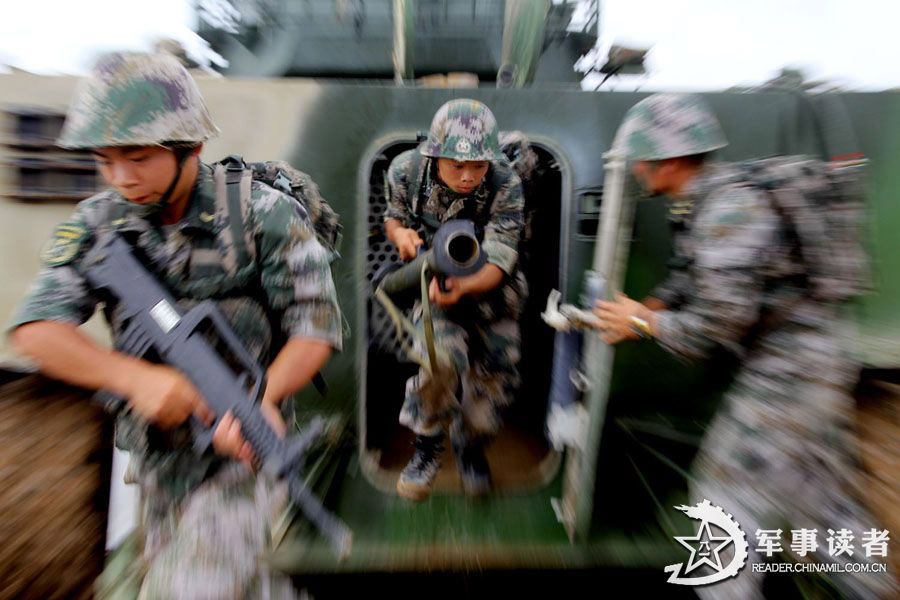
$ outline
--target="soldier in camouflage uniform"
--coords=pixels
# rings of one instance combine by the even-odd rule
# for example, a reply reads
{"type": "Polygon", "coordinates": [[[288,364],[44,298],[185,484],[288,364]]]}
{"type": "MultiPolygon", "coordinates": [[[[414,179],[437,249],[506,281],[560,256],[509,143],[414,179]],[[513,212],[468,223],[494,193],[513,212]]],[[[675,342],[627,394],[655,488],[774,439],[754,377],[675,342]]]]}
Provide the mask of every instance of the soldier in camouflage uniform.
{"type": "Polygon", "coordinates": [[[472,277],[446,279],[447,292],[443,292],[434,279],[428,292],[434,307],[435,343],[443,346],[451,356],[457,376],[451,391],[455,397],[449,404],[453,408],[445,414],[431,414],[421,395],[428,378],[424,370],[409,380],[399,422],[416,432],[415,454],[398,479],[398,494],[419,501],[429,496],[439,465],[444,428],[449,427],[451,441],[465,492],[476,497],[490,490],[490,473],[483,447],[500,428],[500,409],[509,404],[519,381],[517,366],[520,356],[518,319],[525,290],[524,279],[517,267],[518,245],[524,221],[520,180],[500,154],[497,124],[490,110],[480,102],[460,99],[445,103],[435,114],[428,139],[419,147],[397,156],[388,169],[385,234],[398,249],[402,260],[412,260],[419,245],[428,244],[441,224],[452,219],[470,219],[475,223],[488,264],[472,277]]]}
{"type": "MultiPolygon", "coordinates": [[[[707,154],[728,144],[717,121],[702,99],[692,95],[656,94],[635,105],[626,116],[617,143],[633,163],[632,172],[646,191],[671,197],[675,250],[680,259],[670,276],[642,305],[620,294],[614,302],[599,302],[596,309],[605,341],[611,343],[651,336],[668,351],[689,359],[702,359],[721,348],[739,356],[742,365],[704,439],[694,466],[692,501],[706,499],[732,513],[751,543],[750,561],[761,560],[754,544],[758,530],[781,528],[787,552],[792,529],[816,529],[823,546],[806,560],[847,560],[846,554],[833,559],[824,551],[829,529],[849,528],[858,536],[877,525],[855,498],[857,472],[851,391],[860,369],[843,347],[838,306],[811,297],[796,246],[783,219],[762,191],[749,185],[734,165],[709,163],[707,154]]],[[[891,574],[850,573],[834,576],[834,581],[851,598],[893,597],[891,574]]],[[[735,578],[696,590],[703,597],[744,599],[761,598],[763,573],[753,573],[749,565],[735,578]]],[[[852,560],[868,562],[858,542],[852,560]]]]}
{"type": "MultiPolygon", "coordinates": [[[[81,202],[70,219],[57,228],[43,255],[45,265],[12,320],[14,344],[47,374],[83,387],[107,390],[127,399],[129,410],[117,418],[116,443],[133,455],[129,471],[142,490],[144,539],[141,594],[145,598],[235,598],[295,596],[290,580],[261,568],[260,555],[265,551],[273,522],[287,506],[286,487],[251,472],[252,451],[240,434],[240,423],[227,413],[216,427],[212,449],[197,457],[186,420],[192,414],[211,424],[214,417],[193,385],[177,370],[100,348],[76,329],[93,314],[98,303],[79,271],[84,255],[103,233],[118,232],[137,248],[144,261],[185,308],[212,298],[260,364],[269,365],[262,410],[275,429],[285,431],[281,401],[305,385],[341,343],[339,310],[329,265],[330,254],[319,242],[292,198],[254,180],[245,214],[230,215],[214,185],[212,169],[198,160],[203,142],[217,133],[194,81],[175,58],[142,54],[114,54],[103,57],[77,90],[59,144],[64,147],[90,149],[110,189],[81,202]],[[251,257],[245,264],[235,260],[232,236],[246,234],[251,257]]],[[[121,333],[122,316],[118,306],[107,302],[104,311],[115,338],[121,333]]]]}

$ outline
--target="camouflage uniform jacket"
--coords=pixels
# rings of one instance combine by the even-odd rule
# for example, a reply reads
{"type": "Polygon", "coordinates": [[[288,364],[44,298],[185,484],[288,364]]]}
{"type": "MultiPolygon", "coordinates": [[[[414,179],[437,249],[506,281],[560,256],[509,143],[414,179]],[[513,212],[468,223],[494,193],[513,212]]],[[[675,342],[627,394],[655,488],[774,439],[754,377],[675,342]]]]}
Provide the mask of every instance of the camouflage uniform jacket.
{"type": "MultiPolygon", "coordinates": [[[[489,169],[479,188],[468,194],[458,194],[439,181],[436,171],[436,161],[424,157],[420,162],[422,171],[420,193],[414,198],[407,198],[408,183],[414,174],[410,172],[414,162],[414,153],[419,150],[413,149],[398,155],[392,162],[386,175],[387,205],[384,220],[399,220],[404,226],[413,228],[425,233],[424,241],[428,246],[437,228],[431,225],[459,218],[471,219],[484,230],[482,246],[488,262],[497,266],[507,275],[506,283],[493,293],[489,293],[486,304],[497,304],[491,300],[502,300],[505,308],[496,308],[512,316],[516,315],[526,292],[525,281],[517,267],[519,242],[524,224],[524,202],[519,177],[504,164],[491,163],[491,169],[503,168],[508,170],[508,177],[496,189],[492,200],[486,183],[492,175],[489,169]],[[489,215],[483,214],[490,203],[489,215]]],[[[501,315],[494,314],[493,319],[501,315]]]]}
{"type": "MultiPolygon", "coordinates": [[[[309,224],[296,212],[292,201],[281,192],[253,181],[251,199],[244,223],[244,233],[253,240],[248,246],[256,256],[248,265],[227,265],[228,255],[224,250],[233,231],[217,201],[210,167],[201,164],[193,195],[180,222],[166,226],[151,218],[141,218],[139,208],[113,191],[104,191],[81,202],[70,219],[56,229],[53,241],[55,252],[45,252],[46,264],[12,318],[11,327],[42,320],[82,324],[91,317],[99,301],[87,288],[78,270],[79,262],[100,233],[114,229],[134,244],[148,266],[186,309],[205,299],[214,299],[252,355],[265,367],[279,349],[271,346],[277,338],[306,337],[322,339],[336,349],[341,349],[341,318],[329,265],[330,254],[319,244],[309,224]],[[271,330],[280,325],[281,332],[271,330]]],[[[176,497],[191,490],[217,469],[223,460],[211,453],[198,459],[190,445],[190,428],[186,425],[166,433],[127,413],[117,420],[117,444],[143,458],[143,471],[153,470],[158,484],[167,486],[176,497]]],[[[122,325],[117,307],[107,305],[103,308],[115,339],[122,325]]]]}
{"type": "Polygon", "coordinates": [[[674,353],[689,358],[705,358],[718,346],[742,356],[783,345],[778,332],[785,329],[830,330],[837,316],[836,307],[807,298],[804,280],[805,268],[797,253],[796,243],[771,202],[763,192],[743,182],[743,175],[730,164],[716,164],[708,166],[689,183],[685,193],[690,209],[688,214],[673,219],[675,256],[668,279],[655,289],[652,295],[664,301],[669,309],[658,314],[658,341],[674,353]]]}
{"type": "MultiPolygon", "coordinates": [[[[733,165],[709,166],[689,183],[686,193],[694,209],[675,236],[675,247],[683,256],[662,293],[673,305],[657,314],[657,339],[666,349],[686,358],[704,358],[717,348],[726,348],[740,357],[740,366],[704,438],[694,463],[689,494],[695,502],[705,498],[727,508],[747,532],[778,526],[787,531],[801,527],[821,532],[840,526],[859,532],[878,525],[862,506],[852,389],[859,375],[859,365],[849,352],[838,304],[814,299],[806,284],[806,271],[792,230],[763,191],[746,183],[733,165]]],[[[831,580],[847,598],[897,597],[889,572],[874,578],[871,573],[848,574],[831,580]]],[[[703,598],[763,598],[762,574],[746,568],[739,576],[697,592],[703,598]]],[[[821,558],[832,563],[850,559],[829,556],[821,558]]],[[[763,557],[751,551],[749,559],[757,563],[763,557]]],[[[852,560],[876,562],[859,554],[852,560]]]]}

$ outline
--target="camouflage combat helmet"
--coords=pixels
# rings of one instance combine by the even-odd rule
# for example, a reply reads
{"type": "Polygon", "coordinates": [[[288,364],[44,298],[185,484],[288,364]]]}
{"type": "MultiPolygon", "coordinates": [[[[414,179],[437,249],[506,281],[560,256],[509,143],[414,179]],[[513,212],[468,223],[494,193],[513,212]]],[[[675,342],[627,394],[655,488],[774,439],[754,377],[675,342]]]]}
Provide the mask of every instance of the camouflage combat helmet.
{"type": "Polygon", "coordinates": [[[489,108],[479,101],[467,99],[458,99],[447,102],[439,108],[434,117],[430,129],[428,139],[420,145],[419,149],[422,155],[434,158],[447,158],[459,161],[467,161],[496,160],[502,158],[498,136],[498,128],[496,120],[489,108]]]}
{"type": "Polygon", "coordinates": [[[212,121],[196,83],[184,67],[172,56],[161,54],[131,53],[110,53],[99,59],[90,76],[80,81],[68,112],[63,130],[57,144],[62,147],[71,149],[119,146],[144,146],[168,143],[198,144],[216,135],[218,130],[212,121]]]}
{"type": "Polygon", "coordinates": [[[616,145],[623,144],[626,157],[631,160],[644,160],[651,161],[705,153],[725,147],[728,143],[715,116],[704,100],[699,96],[691,94],[658,93],[646,98],[635,105],[628,111],[617,135],[616,145]]]}

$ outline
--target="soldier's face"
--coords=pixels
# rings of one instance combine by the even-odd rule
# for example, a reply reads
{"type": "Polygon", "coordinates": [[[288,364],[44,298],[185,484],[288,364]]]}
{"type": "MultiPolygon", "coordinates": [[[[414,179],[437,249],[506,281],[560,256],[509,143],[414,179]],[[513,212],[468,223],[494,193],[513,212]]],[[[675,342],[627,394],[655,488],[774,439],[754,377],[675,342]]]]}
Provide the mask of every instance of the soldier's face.
{"type": "Polygon", "coordinates": [[[443,158],[437,158],[438,176],[452,191],[462,194],[471,193],[480,185],[490,165],[489,161],[459,161],[443,158]]]}
{"type": "Polygon", "coordinates": [[[651,195],[656,195],[664,193],[662,177],[660,175],[659,163],[647,161],[636,161],[632,166],[632,171],[635,178],[644,190],[646,192],[651,195]]]}
{"type": "Polygon", "coordinates": [[[104,180],[130,202],[143,205],[158,202],[171,184],[177,171],[177,161],[173,150],[157,146],[142,146],[138,147],[112,147],[95,149],[92,153],[100,173],[104,180]]]}
{"type": "Polygon", "coordinates": [[[684,183],[692,172],[684,167],[684,163],[677,158],[655,161],[638,161],[633,164],[632,171],[637,181],[650,196],[663,195],[678,195],[684,183]]]}
{"type": "Polygon", "coordinates": [[[680,197],[687,184],[698,172],[702,166],[686,157],[676,157],[657,161],[638,161],[633,164],[632,171],[636,179],[649,195],[665,195],[671,197],[680,197]]]}

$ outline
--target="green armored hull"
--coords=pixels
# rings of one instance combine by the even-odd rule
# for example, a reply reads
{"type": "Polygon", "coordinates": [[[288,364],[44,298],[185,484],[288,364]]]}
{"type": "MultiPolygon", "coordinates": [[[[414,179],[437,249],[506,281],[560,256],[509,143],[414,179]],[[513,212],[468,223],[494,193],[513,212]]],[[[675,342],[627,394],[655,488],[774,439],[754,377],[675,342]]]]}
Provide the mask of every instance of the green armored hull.
{"type": "MultiPolygon", "coordinates": [[[[325,545],[309,545],[302,535],[286,539],[276,556],[277,565],[290,571],[519,567],[610,565],[662,565],[673,558],[671,506],[683,500],[684,476],[720,392],[729,381],[729,365],[723,362],[688,370],[651,344],[623,348],[617,353],[608,407],[596,455],[596,479],[584,476],[577,463],[588,458],[578,453],[560,456],[543,442],[544,418],[552,382],[554,335],[538,318],[550,289],[562,289],[568,301],[576,301],[593,252],[603,180],[602,158],[624,113],[641,95],[555,91],[466,90],[466,94],[491,106],[504,130],[522,130],[536,147],[541,165],[526,202],[535,226],[527,246],[530,298],[522,321],[524,385],[490,458],[497,467],[500,491],[485,503],[473,504],[463,498],[451,473],[439,480],[439,496],[421,505],[412,505],[395,496],[392,485],[410,452],[409,439],[395,423],[409,366],[398,362],[384,333],[389,326],[372,301],[367,283],[378,266],[396,258],[380,232],[383,172],[392,157],[414,144],[416,132],[439,105],[460,92],[374,87],[325,86],[303,134],[308,143],[299,145],[289,159],[313,175],[343,218],[346,235],[335,277],[352,334],[348,350],[331,361],[324,375],[333,385],[329,401],[356,417],[359,439],[345,475],[336,479],[331,500],[356,533],[354,556],[341,564],[332,559],[325,545]]],[[[882,223],[891,212],[890,163],[880,156],[884,148],[865,127],[878,113],[889,114],[895,98],[890,94],[850,95],[843,98],[849,119],[843,128],[827,130],[815,105],[790,93],[709,94],[731,143],[721,156],[728,161],[775,154],[808,154],[829,157],[861,152],[871,160],[870,204],[873,228],[872,243],[878,266],[879,291],[856,307],[864,358],[869,367],[892,368],[900,331],[888,299],[896,270],[884,271],[892,236],[882,223]]],[[[625,288],[631,297],[642,297],[665,273],[669,252],[664,203],[657,200],[638,204],[625,288]]],[[[303,402],[322,404],[312,393],[303,402]]]]}

